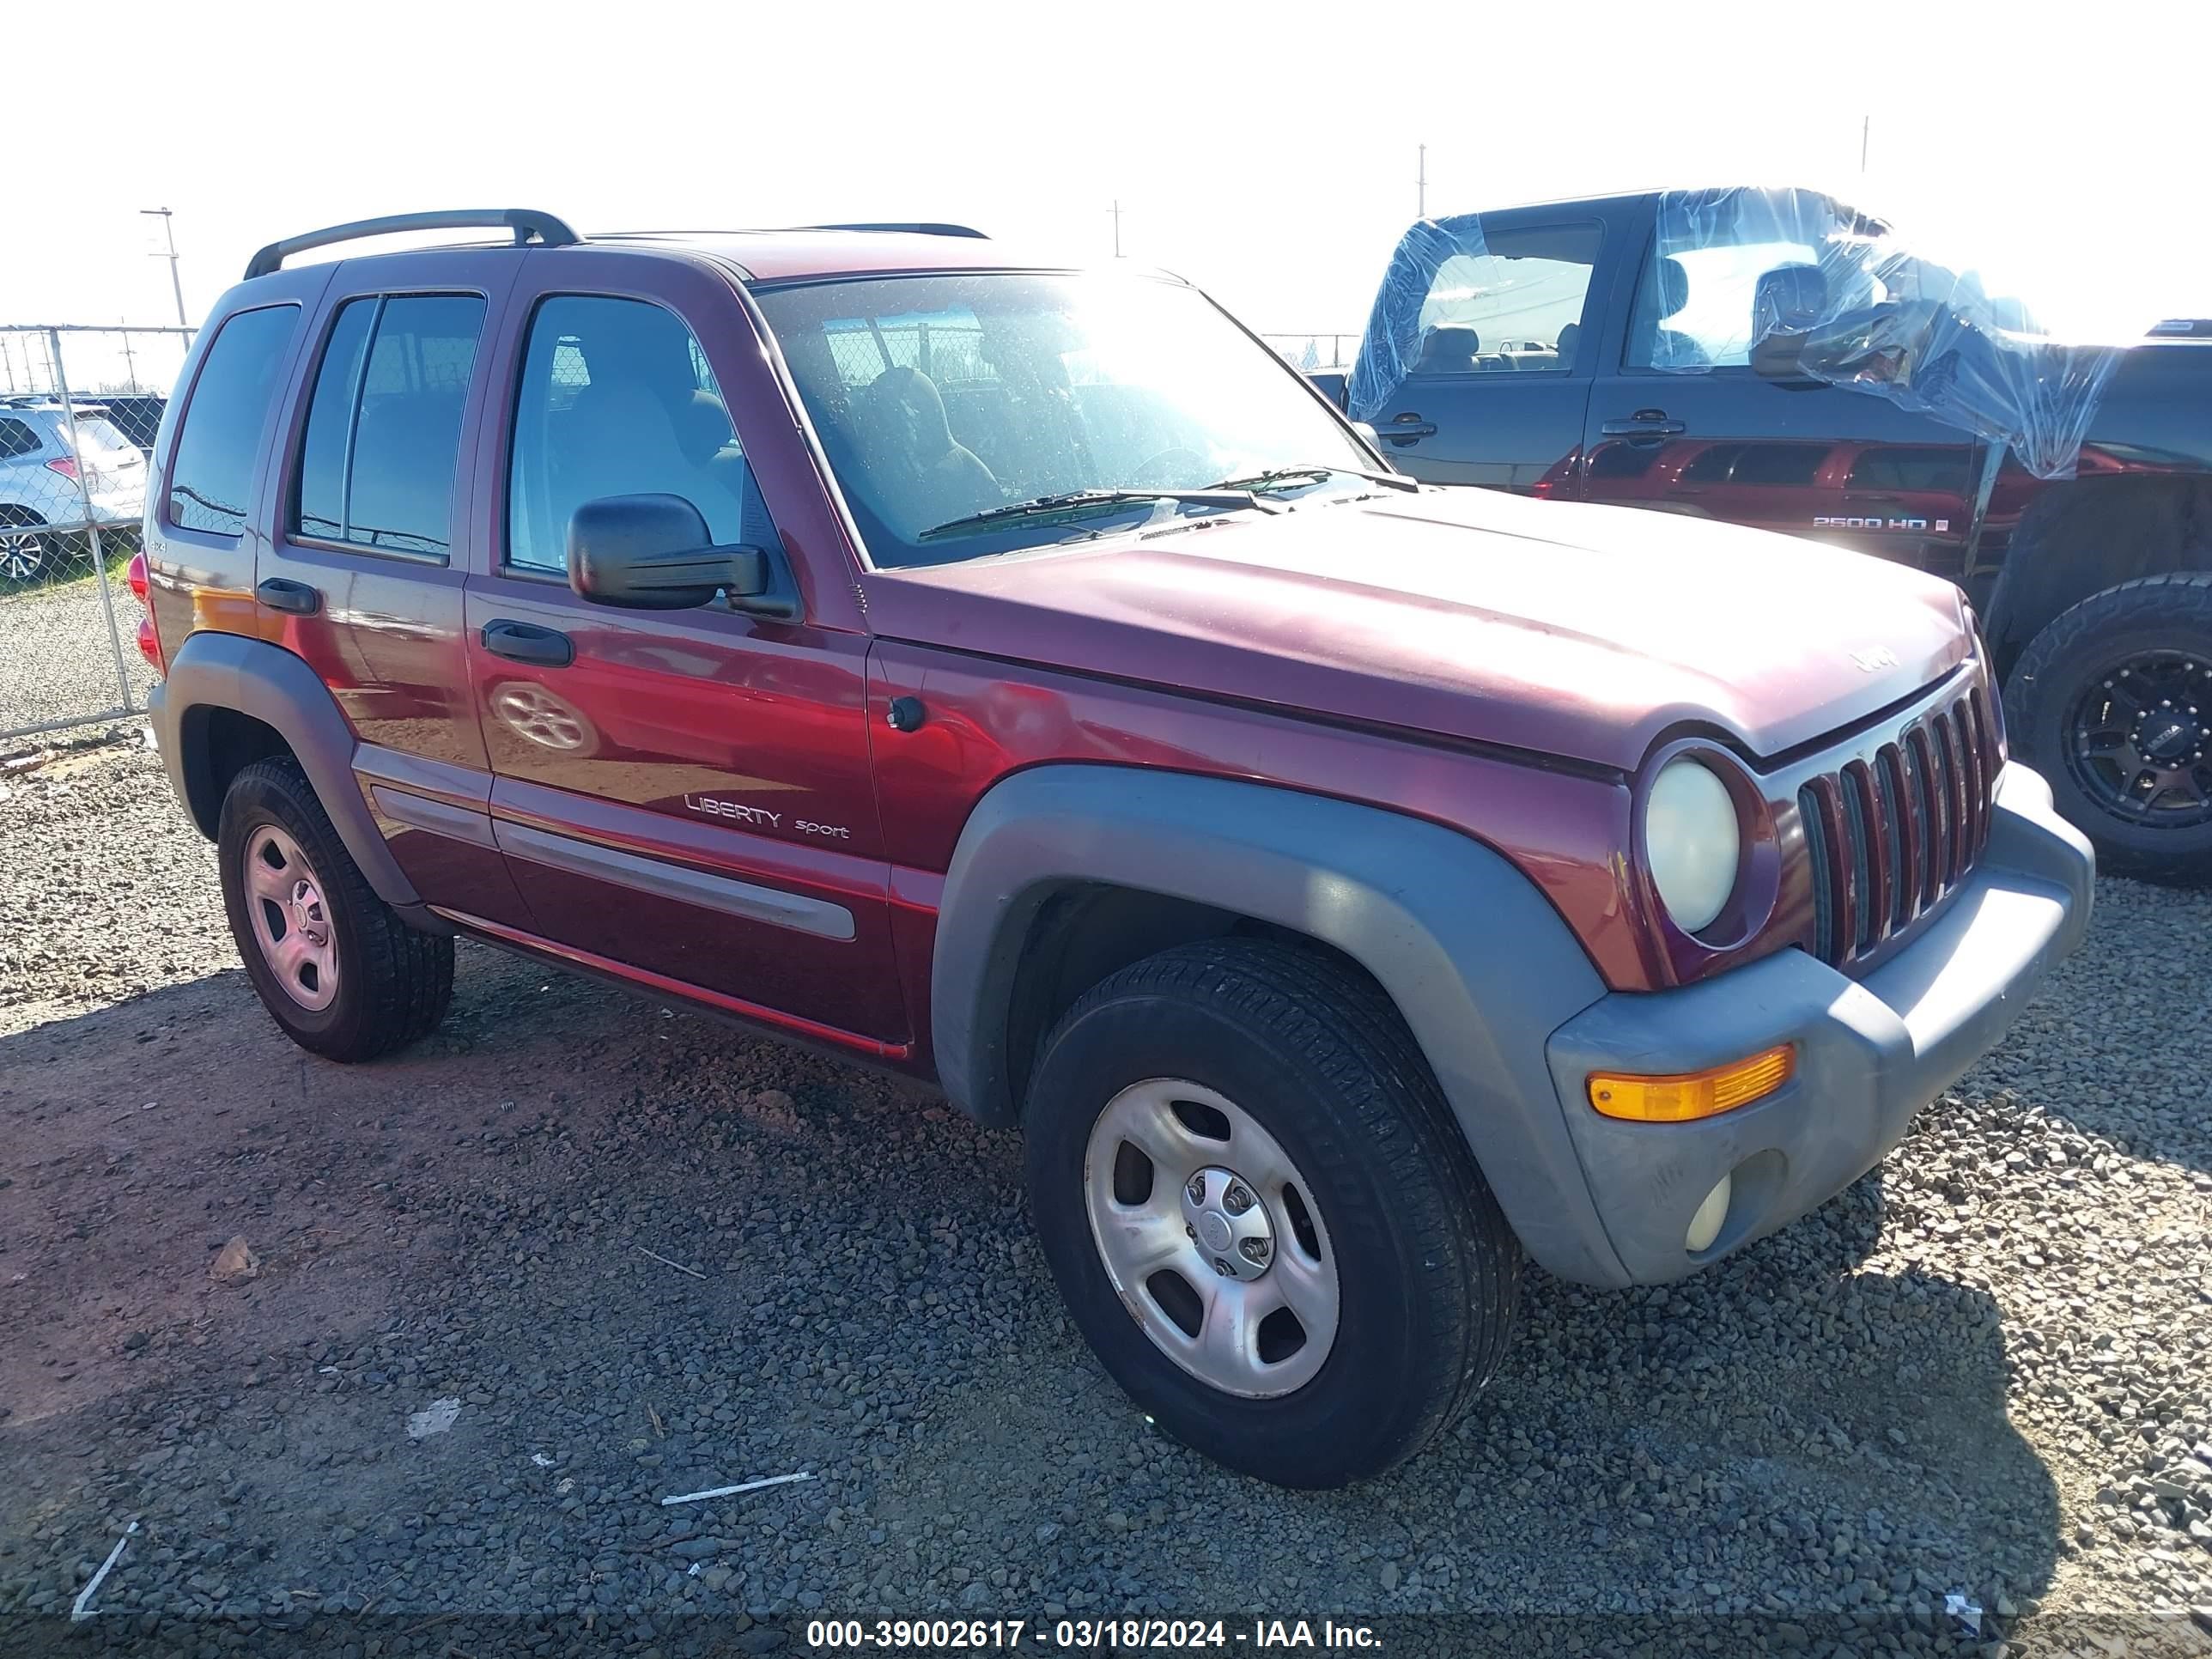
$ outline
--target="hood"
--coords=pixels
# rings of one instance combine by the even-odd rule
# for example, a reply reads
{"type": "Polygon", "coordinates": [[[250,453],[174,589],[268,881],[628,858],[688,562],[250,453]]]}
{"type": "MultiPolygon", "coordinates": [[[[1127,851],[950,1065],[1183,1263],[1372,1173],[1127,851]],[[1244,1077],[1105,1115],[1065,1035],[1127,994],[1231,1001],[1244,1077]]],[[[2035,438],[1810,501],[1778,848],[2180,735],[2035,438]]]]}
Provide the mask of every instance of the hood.
{"type": "Polygon", "coordinates": [[[866,593],[871,625],[882,636],[1349,720],[1417,730],[1630,771],[1670,727],[1715,726],[1762,761],[1825,736],[1921,690],[1972,653],[1960,598],[1949,583],[1871,557],[1789,537],[1638,508],[1540,501],[1473,489],[1309,501],[1277,516],[1243,513],[1169,533],[1139,530],[1091,543],[871,575],[866,593]]]}

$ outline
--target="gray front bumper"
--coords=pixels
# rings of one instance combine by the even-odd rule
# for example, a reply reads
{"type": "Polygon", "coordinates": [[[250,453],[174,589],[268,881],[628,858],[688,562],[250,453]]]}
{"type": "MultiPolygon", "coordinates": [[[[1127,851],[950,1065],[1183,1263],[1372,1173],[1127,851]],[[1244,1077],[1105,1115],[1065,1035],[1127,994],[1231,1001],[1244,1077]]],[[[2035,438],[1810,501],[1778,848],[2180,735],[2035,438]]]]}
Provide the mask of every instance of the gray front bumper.
{"type": "Polygon", "coordinates": [[[2012,764],[2000,777],[1988,847],[1978,870],[1909,945],[1858,981],[1794,949],[1674,992],[1609,994],[1562,1026],[1547,1042],[1547,1059],[1601,1226],[1629,1283],[1658,1283],[1678,1278],[1815,1208],[1873,1166],[1903,1136],[1914,1115],[1997,1042],[2051,967],[2079,943],[2090,917],[2094,861],[2085,839],[2053,811],[2049,787],[2033,771],[2012,764]],[[1679,1125],[1628,1122],[1601,1116],[1587,1103],[1586,1079],[1593,1070],[1675,1074],[1737,1060],[1785,1042],[1797,1045],[1795,1078],[1767,1099],[1717,1117],[1679,1125]],[[1710,1248],[1692,1255],[1684,1245],[1692,1217],[1723,1175],[1734,1172],[1735,1188],[1720,1233],[1710,1248]]]}

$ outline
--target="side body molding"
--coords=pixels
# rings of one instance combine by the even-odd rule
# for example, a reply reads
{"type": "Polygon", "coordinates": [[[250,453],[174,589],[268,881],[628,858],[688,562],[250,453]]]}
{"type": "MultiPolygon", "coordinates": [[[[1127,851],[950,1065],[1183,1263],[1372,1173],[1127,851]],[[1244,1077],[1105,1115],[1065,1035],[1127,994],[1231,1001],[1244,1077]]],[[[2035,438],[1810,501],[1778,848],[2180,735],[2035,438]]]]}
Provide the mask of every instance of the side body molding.
{"type": "Polygon", "coordinates": [[[214,838],[222,803],[205,749],[204,721],[212,710],[227,708],[256,719],[280,733],[297,758],[351,856],[380,897],[396,907],[417,907],[422,901],[392,857],[351,765],[359,742],[322,680],[303,659],[276,646],[239,635],[203,630],[185,640],[149,699],[149,712],[171,784],[204,834],[214,838]]]}
{"type": "Polygon", "coordinates": [[[1032,922],[1057,890],[1103,883],[1232,910],[1327,942],[1363,964],[1395,1001],[1435,1073],[1474,1153],[1524,1244],[1547,1268],[1584,1282],[1620,1282],[1621,1273],[1597,1217],[1546,1060],[1545,1039],[1606,992],[1585,952],[1537,888],[1494,850],[1436,824],[1367,806],[1251,783],[1105,765],[1046,765],[995,785],[978,805],[960,836],[945,884],[933,958],[933,1041],[941,1083],[952,1102],[986,1123],[1014,1122],[1025,1079],[1010,1076],[1006,1012],[1032,922]]]}

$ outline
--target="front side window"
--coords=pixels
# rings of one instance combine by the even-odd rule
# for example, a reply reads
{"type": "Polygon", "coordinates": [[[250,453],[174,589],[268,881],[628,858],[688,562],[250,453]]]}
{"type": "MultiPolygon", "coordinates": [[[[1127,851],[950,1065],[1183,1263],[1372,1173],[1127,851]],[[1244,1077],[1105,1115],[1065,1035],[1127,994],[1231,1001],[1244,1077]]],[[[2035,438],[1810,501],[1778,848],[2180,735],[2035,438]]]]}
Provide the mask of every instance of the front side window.
{"type": "Polygon", "coordinates": [[[295,528],[301,536],[376,550],[446,557],[450,550],[452,506],[463,416],[486,304],[476,295],[404,295],[349,300],[337,316],[317,377],[301,454],[295,528]]]}
{"type": "MultiPolygon", "coordinates": [[[[1059,518],[1042,499],[1082,491],[1197,491],[1292,468],[1298,489],[1365,488],[1372,460],[1273,354],[1240,331],[1198,292],[1170,282],[1115,275],[948,273],[818,283],[757,291],[875,564],[923,564],[1004,551],[1113,527],[1088,504],[1059,518]],[[975,515],[1012,505],[1022,512],[978,521],[975,515]]],[[[1172,499],[1120,503],[1124,516],[1176,513],[1172,499]]]]}
{"type": "Polygon", "coordinates": [[[200,369],[176,443],[168,477],[168,520],[179,528],[234,536],[244,532],[254,465],[281,368],[298,318],[298,307],[286,304],[237,313],[224,322],[200,369]]]}
{"type": "Polygon", "coordinates": [[[775,535],[711,370],[690,330],[674,313],[647,301],[602,296],[561,295],[543,301],[533,317],[517,400],[508,485],[507,564],[551,573],[565,569],[568,523],[579,505],[606,496],[666,493],[681,496],[700,512],[714,544],[772,545],[775,535]]]}

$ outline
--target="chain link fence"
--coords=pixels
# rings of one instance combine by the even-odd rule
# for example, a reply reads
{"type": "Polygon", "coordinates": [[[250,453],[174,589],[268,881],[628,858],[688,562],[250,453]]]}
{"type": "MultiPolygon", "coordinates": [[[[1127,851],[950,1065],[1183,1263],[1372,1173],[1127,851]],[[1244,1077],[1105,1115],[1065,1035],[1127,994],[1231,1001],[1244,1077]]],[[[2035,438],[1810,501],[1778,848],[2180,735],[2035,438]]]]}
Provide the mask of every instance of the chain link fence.
{"type": "Polygon", "coordinates": [[[1358,330],[1347,332],[1320,332],[1301,333],[1262,332],[1259,337],[1300,371],[1349,369],[1362,336],[1358,330]]]}
{"type": "Polygon", "coordinates": [[[113,327],[0,325],[0,741],[127,715],[143,708],[153,674],[134,647],[139,611],[124,580],[125,567],[137,550],[155,434],[193,333],[180,326],[113,327]]]}

